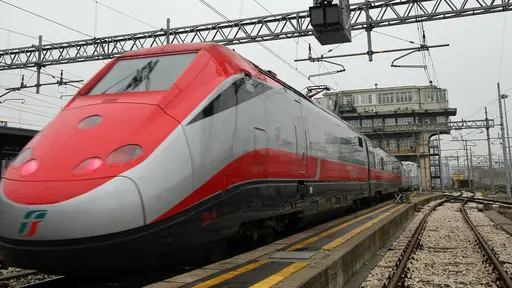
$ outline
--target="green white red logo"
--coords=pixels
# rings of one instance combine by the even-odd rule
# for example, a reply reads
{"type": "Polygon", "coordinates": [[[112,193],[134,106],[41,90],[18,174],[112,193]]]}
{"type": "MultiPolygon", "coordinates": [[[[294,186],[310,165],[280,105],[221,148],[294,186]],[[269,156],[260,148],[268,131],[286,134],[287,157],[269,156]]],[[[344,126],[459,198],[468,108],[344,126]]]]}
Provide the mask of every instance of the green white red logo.
{"type": "Polygon", "coordinates": [[[20,237],[30,237],[36,234],[38,228],[38,224],[44,220],[47,214],[48,210],[32,210],[27,212],[24,216],[24,220],[21,224],[19,228],[18,235],[20,237]]]}

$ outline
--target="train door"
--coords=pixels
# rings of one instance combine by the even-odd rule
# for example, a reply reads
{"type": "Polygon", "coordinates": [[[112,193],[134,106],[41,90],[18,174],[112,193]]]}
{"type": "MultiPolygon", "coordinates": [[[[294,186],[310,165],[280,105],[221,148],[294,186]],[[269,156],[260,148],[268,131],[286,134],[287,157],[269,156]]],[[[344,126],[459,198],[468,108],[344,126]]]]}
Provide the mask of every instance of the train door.
{"type": "Polygon", "coordinates": [[[371,176],[372,160],[374,160],[374,156],[372,150],[371,152],[368,146],[368,143],[365,139],[364,141],[365,149],[366,153],[367,173],[368,181],[367,179],[368,188],[367,193],[368,191],[368,196],[371,196],[372,187],[371,180],[371,176]]]}
{"type": "Polygon", "coordinates": [[[305,174],[307,171],[307,160],[308,156],[307,147],[307,137],[306,130],[304,126],[302,107],[300,100],[295,100],[296,104],[297,102],[298,109],[297,111],[299,112],[297,122],[295,127],[296,130],[297,150],[298,172],[301,174],[305,174]]]}

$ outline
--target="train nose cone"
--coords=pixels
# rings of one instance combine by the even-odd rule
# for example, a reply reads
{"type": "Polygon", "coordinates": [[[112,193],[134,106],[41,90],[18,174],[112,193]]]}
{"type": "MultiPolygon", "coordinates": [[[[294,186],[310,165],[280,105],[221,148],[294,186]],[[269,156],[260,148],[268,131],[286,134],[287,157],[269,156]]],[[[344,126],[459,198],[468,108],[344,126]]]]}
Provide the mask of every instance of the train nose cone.
{"type": "MultiPolygon", "coordinates": [[[[134,167],[148,157],[151,153],[180,123],[167,114],[157,105],[147,105],[135,103],[121,103],[107,104],[103,103],[72,108],[62,111],[40,134],[37,140],[28,144],[24,151],[30,149],[23,162],[34,160],[30,165],[22,165],[15,167],[10,167],[4,176],[8,179],[22,181],[73,181],[117,176],[134,167]],[[137,159],[129,159],[123,162],[107,163],[108,158],[114,151],[128,145],[134,145],[140,148],[135,155],[137,159]]],[[[119,157],[113,157],[118,160],[126,154],[119,157]]]]}
{"type": "Polygon", "coordinates": [[[21,182],[4,179],[0,184],[0,237],[22,240],[60,240],[82,238],[103,235],[131,229],[146,224],[140,194],[136,185],[130,178],[122,176],[112,178],[88,192],[70,200],[49,205],[28,205],[11,201],[5,196],[6,192],[14,194],[18,191],[33,190],[45,194],[53,191],[70,189],[74,186],[66,185],[86,186],[91,185],[90,181],[95,182],[96,180],[75,181],[78,183],[52,182],[21,182]]]}

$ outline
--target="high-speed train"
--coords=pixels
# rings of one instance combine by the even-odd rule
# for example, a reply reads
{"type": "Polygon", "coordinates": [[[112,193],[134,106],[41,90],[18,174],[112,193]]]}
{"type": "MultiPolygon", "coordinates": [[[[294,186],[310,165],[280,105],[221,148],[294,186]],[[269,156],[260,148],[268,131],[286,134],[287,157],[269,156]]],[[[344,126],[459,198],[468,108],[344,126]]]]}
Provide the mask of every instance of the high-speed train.
{"type": "Polygon", "coordinates": [[[264,70],[227,47],[211,43],[175,44],[129,52],[115,58],[90,79],[51,122],[26,145],[7,170],[0,185],[0,256],[7,265],[61,274],[87,269],[128,268],[153,262],[189,257],[191,251],[215,249],[208,245],[245,234],[253,235],[265,230],[278,230],[288,223],[310,219],[314,216],[404,189],[404,167],[396,158],[388,154],[332,113],[316,105],[308,98],[278,78],[274,72],[264,70]]]}

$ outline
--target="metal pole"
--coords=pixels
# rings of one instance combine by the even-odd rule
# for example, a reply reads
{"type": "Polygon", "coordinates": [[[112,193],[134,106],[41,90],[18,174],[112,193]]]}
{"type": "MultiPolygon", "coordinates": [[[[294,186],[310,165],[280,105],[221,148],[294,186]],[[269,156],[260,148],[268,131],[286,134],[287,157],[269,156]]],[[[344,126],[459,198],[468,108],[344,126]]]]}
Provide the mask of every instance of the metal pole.
{"type": "MultiPolygon", "coordinates": [[[[369,63],[373,61],[372,40],[371,37],[372,24],[370,24],[366,27],[367,36],[368,52],[369,63]]],[[[369,9],[368,7],[371,5],[369,0],[366,0],[365,3],[366,4],[364,10],[365,8],[366,16],[366,20],[369,24],[371,21],[369,9]]]]}
{"type": "Polygon", "coordinates": [[[442,164],[441,149],[441,145],[439,132],[437,132],[438,147],[439,155],[438,154],[439,160],[439,165],[440,181],[441,191],[444,192],[443,179],[442,164]]]}
{"type": "Polygon", "coordinates": [[[421,174],[421,165],[419,153],[419,149],[420,145],[419,144],[419,140],[417,141],[416,152],[418,164],[417,166],[418,174],[418,179],[420,194],[422,193],[422,189],[421,174]]]}
{"type": "Polygon", "coordinates": [[[473,160],[472,147],[468,148],[470,149],[470,176],[471,174],[470,179],[470,183],[472,183],[471,186],[472,187],[474,188],[474,173],[473,160]]]}
{"type": "Polygon", "coordinates": [[[446,161],[446,165],[447,169],[446,169],[448,173],[448,179],[450,183],[451,186],[453,184],[451,180],[450,173],[450,169],[449,160],[447,157],[446,161]]]}
{"type": "Polygon", "coordinates": [[[485,107],[485,115],[486,125],[488,153],[489,167],[490,175],[491,189],[493,194],[495,194],[494,177],[493,167],[492,162],[491,143],[490,138],[490,134],[489,129],[490,131],[488,116],[487,111],[487,107],[485,107]]]}
{"type": "Polygon", "coordinates": [[[467,173],[469,189],[473,188],[472,187],[470,179],[470,169],[468,153],[467,146],[467,141],[463,140],[464,142],[464,146],[466,158],[467,173]]]}
{"type": "Polygon", "coordinates": [[[38,56],[37,72],[36,79],[36,94],[39,94],[40,92],[40,83],[41,73],[42,49],[42,35],[39,35],[38,41],[39,39],[38,56]]]}
{"type": "MultiPolygon", "coordinates": [[[[510,157],[512,155],[511,152],[510,140],[509,131],[508,121],[506,104],[506,100],[508,97],[508,95],[502,95],[504,96],[503,100],[504,110],[504,114],[506,127],[507,139],[507,143],[508,149],[509,161],[511,161],[512,159],[512,157],[510,157]]],[[[512,162],[509,162],[509,166],[512,165],[512,162]]]]}
{"type": "Polygon", "coordinates": [[[456,155],[457,159],[457,173],[461,174],[460,173],[460,163],[459,159],[460,161],[459,157],[458,152],[457,150],[456,153],[457,157],[456,155]]]}
{"type": "Polygon", "coordinates": [[[170,33],[171,23],[170,18],[167,18],[167,24],[166,39],[166,43],[169,44],[170,44],[170,33]]]}
{"type": "Polygon", "coordinates": [[[504,125],[503,116],[501,97],[500,85],[498,81],[497,85],[498,93],[499,107],[500,115],[501,131],[503,154],[505,168],[506,184],[506,191],[509,198],[512,199],[512,197],[510,189],[510,165],[509,165],[505,139],[505,133],[504,129],[505,129],[504,125]]]}

